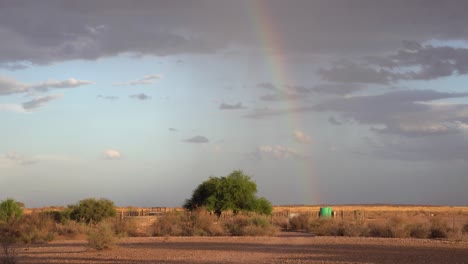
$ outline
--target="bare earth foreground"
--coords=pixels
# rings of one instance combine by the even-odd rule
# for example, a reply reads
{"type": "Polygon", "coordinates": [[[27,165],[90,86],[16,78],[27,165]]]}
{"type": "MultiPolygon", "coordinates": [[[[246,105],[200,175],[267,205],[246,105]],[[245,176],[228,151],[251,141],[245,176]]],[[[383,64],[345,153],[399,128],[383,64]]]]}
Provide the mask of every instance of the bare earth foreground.
{"type": "Polygon", "coordinates": [[[314,237],[306,234],[296,233],[282,233],[275,237],[172,237],[124,238],[119,240],[115,248],[103,251],[96,251],[87,248],[85,240],[60,240],[45,244],[18,248],[18,263],[126,263],[264,263],[468,263],[468,242],[414,239],[353,238],[349,237],[314,237]]]}

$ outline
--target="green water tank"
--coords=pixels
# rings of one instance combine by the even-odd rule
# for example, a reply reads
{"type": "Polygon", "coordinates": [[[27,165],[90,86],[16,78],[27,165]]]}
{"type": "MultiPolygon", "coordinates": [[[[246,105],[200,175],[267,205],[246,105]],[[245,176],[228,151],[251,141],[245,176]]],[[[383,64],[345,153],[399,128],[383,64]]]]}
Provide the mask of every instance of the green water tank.
{"type": "Polygon", "coordinates": [[[321,207],[319,212],[319,216],[322,218],[328,218],[332,217],[332,208],[330,207],[321,207]]]}

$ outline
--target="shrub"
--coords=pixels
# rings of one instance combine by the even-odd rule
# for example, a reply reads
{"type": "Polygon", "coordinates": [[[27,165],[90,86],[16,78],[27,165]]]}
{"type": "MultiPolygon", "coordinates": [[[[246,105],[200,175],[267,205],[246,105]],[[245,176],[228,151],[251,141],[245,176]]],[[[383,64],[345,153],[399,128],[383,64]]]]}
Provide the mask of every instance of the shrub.
{"type": "Polygon", "coordinates": [[[51,218],[55,223],[59,223],[63,224],[70,220],[70,215],[71,211],[70,210],[58,211],[53,210],[49,211],[45,211],[40,213],[42,215],[44,215],[51,218]]]}
{"type": "Polygon", "coordinates": [[[253,216],[237,215],[224,222],[225,229],[230,235],[239,236],[270,236],[275,234],[279,229],[275,226],[271,225],[268,219],[264,216],[259,216],[261,215],[253,216]]]}
{"type": "Polygon", "coordinates": [[[448,235],[450,231],[450,229],[448,226],[447,222],[446,222],[439,218],[432,218],[430,222],[430,227],[429,238],[448,238],[448,235]]]}
{"type": "Polygon", "coordinates": [[[12,244],[11,242],[5,241],[1,240],[3,241],[0,241],[1,250],[0,255],[0,263],[3,264],[14,264],[18,263],[17,260],[17,253],[15,248],[12,244]]]}
{"type": "Polygon", "coordinates": [[[412,223],[408,225],[409,235],[410,237],[417,238],[428,238],[429,234],[429,229],[427,225],[428,224],[420,223],[412,223]]]}
{"type": "Polygon", "coordinates": [[[116,235],[120,237],[126,237],[130,236],[133,237],[138,235],[136,222],[132,219],[126,218],[122,219],[118,219],[114,218],[111,222],[116,235]]]}
{"type": "Polygon", "coordinates": [[[299,214],[299,215],[289,218],[289,225],[292,230],[298,230],[296,231],[303,230],[309,230],[310,228],[311,222],[312,220],[310,215],[308,214],[299,214]]]}
{"type": "Polygon", "coordinates": [[[87,224],[96,224],[107,218],[114,217],[116,216],[116,210],[112,201],[106,199],[102,199],[97,200],[93,198],[90,198],[82,200],[77,204],[68,206],[68,210],[70,210],[70,218],[78,222],[83,222],[87,224]]]}
{"type": "Polygon", "coordinates": [[[190,223],[192,231],[191,235],[200,236],[215,236],[224,235],[225,231],[222,225],[217,222],[217,216],[209,214],[209,212],[203,208],[200,208],[190,215],[190,223]]]}
{"type": "Polygon", "coordinates": [[[74,221],[68,221],[66,222],[55,225],[54,231],[55,231],[57,235],[63,236],[71,238],[74,238],[81,234],[86,234],[87,232],[87,227],[82,224],[78,223],[74,221]]]}
{"type": "Polygon", "coordinates": [[[21,220],[16,223],[20,235],[19,239],[25,243],[43,243],[52,241],[55,237],[54,228],[55,224],[53,220],[48,215],[33,213],[32,214],[24,216],[21,220]]]}
{"type": "Polygon", "coordinates": [[[464,224],[464,225],[462,229],[463,234],[464,233],[468,233],[468,223],[464,224]]]}
{"type": "Polygon", "coordinates": [[[88,246],[91,248],[98,250],[109,249],[114,245],[115,241],[115,233],[110,224],[106,222],[103,222],[98,225],[90,229],[88,233],[88,246]]]}
{"type": "Polygon", "coordinates": [[[151,236],[176,236],[191,235],[192,233],[187,226],[187,222],[183,214],[178,212],[171,212],[162,216],[152,225],[151,229],[151,236]]]}
{"type": "Polygon", "coordinates": [[[19,202],[17,202],[13,199],[8,198],[8,199],[1,202],[0,205],[0,221],[4,221],[8,222],[13,221],[20,218],[22,216],[23,210],[19,202]]]}

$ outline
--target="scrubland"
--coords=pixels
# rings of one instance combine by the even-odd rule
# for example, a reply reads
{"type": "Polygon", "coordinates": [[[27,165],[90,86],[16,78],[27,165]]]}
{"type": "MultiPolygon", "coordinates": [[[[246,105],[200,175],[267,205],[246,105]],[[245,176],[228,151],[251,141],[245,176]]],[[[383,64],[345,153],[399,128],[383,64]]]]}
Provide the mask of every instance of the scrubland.
{"type": "Polygon", "coordinates": [[[389,258],[401,258],[398,263],[440,263],[448,261],[467,264],[468,254],[468,207],[412,206],[343,205],[334,207],[335,217],[326,219],[317,217],[320,206],[277,206],[269,216],[252,213],[239,214],[225,213],[219,218],[203,209],[193,212],[186,212],[178,208],[168,208],[154,215],[153,208],[118,208],[117,216],[95,224],[85,224],[70,220],[61,214],[65,208],[54,207],[25,210],[22,218],[7,225],[1,224],[2,252],[0,256],[0,263],[188,263],[328,263],[366,261],[382,263],[397,263],[389,258]],[[416,259],[411,256],[420,256],[426,260],[416,259]],[[331,250],[340,250],[339,255],[331,250]]]}

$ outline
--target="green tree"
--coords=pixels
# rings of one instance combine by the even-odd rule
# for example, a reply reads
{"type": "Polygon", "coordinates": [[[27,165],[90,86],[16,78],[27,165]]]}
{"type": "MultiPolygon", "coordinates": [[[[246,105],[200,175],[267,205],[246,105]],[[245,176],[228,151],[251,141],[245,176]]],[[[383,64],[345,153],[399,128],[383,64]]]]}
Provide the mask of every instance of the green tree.
{"type": "Polygon", "coordinates": [[[250,177],[242,173],[242,171],[237,170],[224,177],[211,177],[207,180],[199,185],[194,191],[191,198],[185,201],[184,208],[189,210],[193,210],[200,207],[206,207],[207,210],[213,212],[219,217],[221,216],[222,212],[230,210],[236,214],[241,211],[252,211],[264,214],[271,214],[272,208],[270,202],[264,198],[256,198],[257,188],[256,183],[252,181],[250,177]]]}
{"type": "Polygon", "coordinates": [[[20,218],[22,216],[23,210],[21,206],[22,202],[21,204],[13,199],[9,198],[8,199],[1,202],[0,205],[0,220],[3,221],[9,222],[16,219],[20,218]]]}
{"type": "Polygon", "coordinates": [[[89,199],[80,200],[78,204],[68,206],[68,210],[70,211],[70,219],[74,220],[78,222],[83,222],[87,224],[96,224],[107,218],[114,217],[116,216],[116,210],[113,202],[107,199],[102,198],[98,200],[93,198],[87,198],[89,199]]]}

